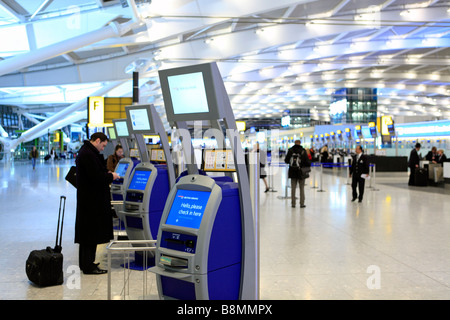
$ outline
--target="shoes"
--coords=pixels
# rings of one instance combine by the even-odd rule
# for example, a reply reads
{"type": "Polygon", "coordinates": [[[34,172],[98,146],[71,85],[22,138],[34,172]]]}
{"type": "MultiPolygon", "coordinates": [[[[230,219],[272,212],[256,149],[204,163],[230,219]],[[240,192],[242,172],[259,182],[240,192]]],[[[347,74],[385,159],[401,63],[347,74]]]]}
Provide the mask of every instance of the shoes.
{"type": "Polygon", "coordinates": [[[267,193],[269,190],[269,188],[268,188],[263,192],[267,193]]]}
{"type": "Polygon", "coordinates": [[[357,198],[356,197],[351,200],[353,203],[357,198]]]}
{"type": "Polygon", "coordinates": [[[96,275],[101,274],[106,274],[107,272],[107,270],[105,270],[98,268],[98,265],[95,265],[92,269],[88,270],[89,271],[83,270],[84,275],[85,274],[92,274],[96,275]]]}
{"type": "Polygon", "coordinates": [[[307,206],[305,205],[301,205],[300,208],[305,208],[307,206]]]}
{"type": "Polygon", "coordinates": [[[358,202],[361,203],[362,201],[362,199],[359,199],[358,202]]]}
{"type": "Polygon", "coordinates": [[[292,208],[295,208],[295,205],[291,205],[292,208]]]}

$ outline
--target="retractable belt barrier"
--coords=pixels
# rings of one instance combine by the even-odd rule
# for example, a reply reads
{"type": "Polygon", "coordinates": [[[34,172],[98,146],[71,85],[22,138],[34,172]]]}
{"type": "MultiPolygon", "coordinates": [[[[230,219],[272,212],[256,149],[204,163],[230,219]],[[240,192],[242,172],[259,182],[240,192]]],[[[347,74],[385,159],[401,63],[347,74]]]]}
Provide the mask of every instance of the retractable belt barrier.
{"type": "MultiPolygon", "coordinates": [[[[323,168],[347,168],[347,181],[347,185],[351,185],[351,182],[348,182],[348,179],[350,175],[349,168],[350,170],[351,165],[344,162],[334,163],[328,163],[312,162],[310,167],[315,168],[320,167],[319,185],[320,186],[316,187],[316,175],[315,170],[311,170],[312,176],[313,184],[312,188],[318,188],[317,192],[326,192],[323,188],[323,181],[322,177],[323,173],[323,168]]],[[[372,179],[369,179],[369,184],[368,188],[372,189],[372,191],[380,191],[375,187],[376,177],[376,165],[372,163],[373,164],[369,164],[369,175],[372,179]]],[[[290,199],[287,189],[289,188],[288,178],[287,170],[286,172],[286,177],[285,196],[278,196],[279,199],[290,199]]],[[[288,171],[289,166],[285,164],[284,165],[288,171]]],[[[283,165],[281,164],[278,166],[282,167],[283,165]]]]}

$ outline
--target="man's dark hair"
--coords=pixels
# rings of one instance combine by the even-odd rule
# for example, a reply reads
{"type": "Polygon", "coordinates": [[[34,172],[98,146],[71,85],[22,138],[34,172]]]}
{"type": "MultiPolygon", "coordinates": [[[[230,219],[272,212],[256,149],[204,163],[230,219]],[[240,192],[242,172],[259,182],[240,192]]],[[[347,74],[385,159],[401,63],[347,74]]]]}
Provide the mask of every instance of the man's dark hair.
{"type": "Polygon", "coordinates": [[[358,145],[355,147],[359,147],[362,152],[364,152],[364,150],[362,146],[360,145],[358,145]]]}
{"type": "Polygon", "coordinates": [[[415,148],[421,148],[421,144],[420,143],[416,143],[415,148]]]}
{"type": "Polygon", "coordinates": [[[92,134],[90,138],[90,141],[96,141],[98,138],[102,142],[106,140],[107,141],[109,141],[107,137],[104,133],[100,132],[95,132],[97,133],[92,134]]]}

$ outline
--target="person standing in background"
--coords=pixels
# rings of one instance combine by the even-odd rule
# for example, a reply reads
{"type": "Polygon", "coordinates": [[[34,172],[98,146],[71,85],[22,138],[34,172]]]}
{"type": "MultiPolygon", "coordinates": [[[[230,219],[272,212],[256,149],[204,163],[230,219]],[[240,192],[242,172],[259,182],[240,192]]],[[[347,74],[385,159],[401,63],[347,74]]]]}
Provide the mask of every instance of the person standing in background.
{"type": "Polygon", "coordinates": [[[352,157],[352,161],[350,169],[350,176],[352,179],[352,201],[354,201],[358,198],[361,203],[363,198],[364,192],[365,182],[365,178],[367,178],[369,173],[369,163],[368,159],[366,155],[364,155],[362,147],[358,145],[355,150],[356,154],[352,157]],[[359,196],[357,195],[359,190],[359,196]]]}
{"type": "Polygon", "coordinates": [[[287,154],[285,158],[285,163],[289,164],[288,178],[291,179],[291,204],[292,208],[295,208],[296,202],[296,196],[295,198],[297,184],[299,185],[300,193],[300,208],[305,208],[305,194],[304,189],[306,177],[302,174],[302,168],[310,167],[311,164],[308,158],[306,150],[301,146],[301,140],[296,140],[293,147],[289,148],[287,154]]]}
{"type": "Polygon", "coordinates": [[[37,150],[35,145],[34,147],[33,145],[32,151],[31,149],[30,155],[32,163],[33,170],[35,170],[36,162],[39,155],[37,150]]]}
{"type": "Polygon", "coordinates": [[[415,148],[411,151],[409,160],[408,165],[410,169],[410,173],[408,185],[412,186],[416,184],[415,181],[415,172],[416,168],[419,168],[420,160],[419,151],[421,147],[421,143],[416,143],[415,148]]]}

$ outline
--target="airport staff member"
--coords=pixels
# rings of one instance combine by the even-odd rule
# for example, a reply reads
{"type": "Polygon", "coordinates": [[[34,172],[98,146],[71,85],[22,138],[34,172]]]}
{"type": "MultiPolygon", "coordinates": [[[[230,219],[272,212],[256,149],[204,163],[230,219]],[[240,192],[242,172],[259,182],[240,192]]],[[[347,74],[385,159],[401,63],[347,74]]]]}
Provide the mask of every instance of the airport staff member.
{"type": "Polygon", "coordinates": [[[352,157],[352,161],[350,169],[350,175],[352,178],[352,201],[355,201],[358,197],[360,202],[362,202],[363,196],[364,194],[365,178],[368,177],[369,171],[369,163],[368,156],[364,155],[362,147],[358,145],[355,150],[356,154],[352,157]],[[358,196],[357,187],[359,192],[359,197],[358,196]]]}
{"type": "Polygon", "coordinates": [[[296,139],[294,146],[288,149],[287,154],[285,158],[285,163],[289,164],[289,169],[288,176],[291,181],[291,206],[295,209],[296,200],[295,196],[296,192],[296,187],[298,183],[300,190],[300,208],[306,207],[305,202],[305,195],[304,191],[305,181],[305,177],[303,177],[301,168],[307,167],[311,166],[309,159],[308,159],[306,150],[301,146],[301,141],[296,139]]]}
{"type": "Polygon", "coordinates": [[[419,168],[420,161],[420,157],[418,153],[421,147],[421,143],[416,143],[415,148],[411,151],[409,160],[408,165],[410,169],[410,175],[408,185],[415,185],[415,177],[414,179],[416,167],[417,168],[419,168]]]}
{"type": "Polygon", "coordinates": [[[118,174],[114,172],[108,174],[103,156],[100,152],[103,151],[108,142],[107,136],[100,132],[92,134],[89,141],[84,141],[84,145],[80,149],[76,161],[77,193],[77,201],[75,231],[75,243],[79,243],[79,268],[86,274],[102,274],[108,272],[101,269],[94,263],[98,244],[106,243],[113,239],[113,225],[111,209],[109,184],[114,180],[120,178],[118,174]]]}

